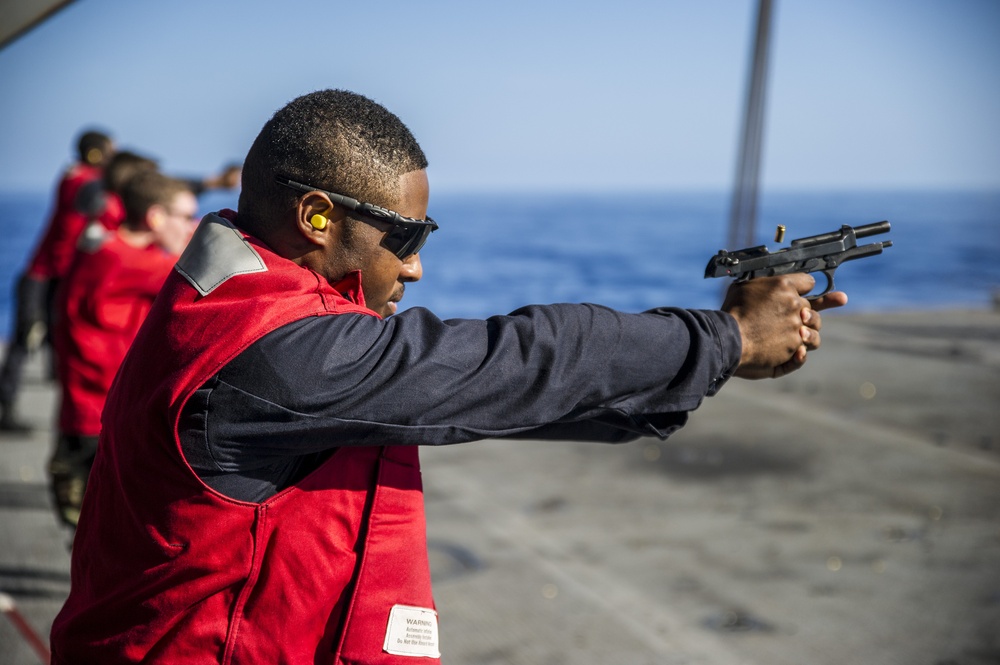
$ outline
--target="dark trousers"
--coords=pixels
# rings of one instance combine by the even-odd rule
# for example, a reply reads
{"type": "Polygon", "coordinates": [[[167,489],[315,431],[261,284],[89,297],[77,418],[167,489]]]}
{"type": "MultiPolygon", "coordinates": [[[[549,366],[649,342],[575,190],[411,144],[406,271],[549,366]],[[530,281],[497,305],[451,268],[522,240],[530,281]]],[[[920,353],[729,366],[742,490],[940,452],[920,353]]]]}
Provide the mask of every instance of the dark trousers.
{"type": "Polygon", "coordinates": [[[16,306],[14,323],[11,337],[0,373],[0,404],[5,410],[11,408],[19,392],[25,364],[29,352],[37,347],[51,329],[54,296],[57,280],[37,279],[25,273],[19,279],[15,295],[16,306]]]}

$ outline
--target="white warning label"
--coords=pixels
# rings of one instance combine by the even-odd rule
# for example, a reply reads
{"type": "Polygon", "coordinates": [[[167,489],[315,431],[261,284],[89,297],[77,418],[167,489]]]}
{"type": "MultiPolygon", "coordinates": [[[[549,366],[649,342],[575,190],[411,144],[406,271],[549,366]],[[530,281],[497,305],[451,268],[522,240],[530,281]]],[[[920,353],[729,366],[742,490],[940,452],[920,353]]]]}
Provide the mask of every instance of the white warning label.
{"type": "Polygon", "coordinates": [[[401,605],[394,605],[390,612],[383,650],[393,655],[440,658],[437,613],[430,609],[401,605]]]}

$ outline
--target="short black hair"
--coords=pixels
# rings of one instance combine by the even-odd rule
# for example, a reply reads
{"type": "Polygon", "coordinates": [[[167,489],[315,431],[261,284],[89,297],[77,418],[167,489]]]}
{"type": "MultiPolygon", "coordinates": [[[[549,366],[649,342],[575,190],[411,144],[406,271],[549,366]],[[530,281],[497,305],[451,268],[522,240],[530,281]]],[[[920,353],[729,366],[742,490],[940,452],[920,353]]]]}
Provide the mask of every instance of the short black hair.
{"type": "Polygon", "coordinates": [[[426,157],[412,134],[399,118],[377,103],[359,94],[342,90],[322,90],[303,95],[276,112],[264,126],[249,151],[243,166],[239,211],[240,225],[248,231],[263,238],[280,222],[299,195],[275,183],[275,175],[281,175],[320,188],[386,207],[395,205],[399,196],[398,180],[403,174],[427,168],[426,157]]]}
{"type": "Polygon", "coordinates": [[[138,228],[145,217],[146,213],[152,205],[170,206],[177,194],[191,191],[190,186],[184,181],[169,177],[155,170],[143,170],[133,175],[124,185],[121,192],[122,201],[126,212],[126,220],[122,223],[131,228],[138,228]]]}
{"type": "Polygon", "coordinates": [[[111,155],[113,143],[111,138],[105,133],[93,130],[83,131],[77,141],[77,148],[80,161],[92,165],[99,165],[105,162],[111,155]]]}
{"type": "Polygon", "coordinates": [[[128,181],[138,173],[146,171],[154,171],[158,169],[158,165],[155,160],[129,151],[122,151],[115,154],[104,169],[103,178],[105,190],[120,194],[128,181]]]}

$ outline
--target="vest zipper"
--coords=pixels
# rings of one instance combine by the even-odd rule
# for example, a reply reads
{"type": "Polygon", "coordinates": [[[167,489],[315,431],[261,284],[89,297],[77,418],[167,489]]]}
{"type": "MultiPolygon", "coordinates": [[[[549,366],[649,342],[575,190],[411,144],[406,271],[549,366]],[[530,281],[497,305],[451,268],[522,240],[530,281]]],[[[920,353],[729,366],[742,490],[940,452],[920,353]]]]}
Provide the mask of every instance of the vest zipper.
{"type": "Polygon", "coordinates": [[[364,565],[372,511],[376,499],[385,451],[385,447],[381,447],[371,476],[359,530],[355,569],[348,587],[350,601],[342,614],[336,640],[334,663],[340,662],[341,654],[355,600],[355,594],[364,565]]]}
{"type": "Polygon", "coordinates": [[[229,633],[226,640],[226,645],[222,661],[222,665],[231,665],[232,660],[238,639],[239,632],[243,618],[243,610],[247,601],[255,586],[262,566],[263,556],[266,549],[266,543],[262,542],[265,534],[267,513],[267,505],[257,505],[256,512],[254,530],[253,551],[250,569],[246,580],[238,596],[229,625],[229,633]]]}

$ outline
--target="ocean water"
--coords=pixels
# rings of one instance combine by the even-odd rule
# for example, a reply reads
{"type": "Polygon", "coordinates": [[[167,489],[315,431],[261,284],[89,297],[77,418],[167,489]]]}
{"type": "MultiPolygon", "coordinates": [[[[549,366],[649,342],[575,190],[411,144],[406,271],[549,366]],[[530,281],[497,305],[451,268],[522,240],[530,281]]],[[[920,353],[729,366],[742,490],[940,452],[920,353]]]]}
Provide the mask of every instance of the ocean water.
{"type": "MultiPolygon", "coordinates": [[[[432,195],[430,213],[441,225],[421,253],[425,278],[408,286],[402,307],[424,306],[445,318],[473,318],[505,313],[527,304],[562,302],[593,302],[632,312],[659,306],[717,308],[726,279],[703,279],[706,262],[726,243],[729,194],[721,191],[696,193],[610,194],[448,194],[432,195]]],[[[847,263],[836,272],[836,286],[850,294],[849,312],[961,307],[988,308],[1000,289],[1000,192],[904,192],[764,193],[760,204],[757,241],[776,251],[792,239],[887,219],[893,231],[861,242],[891,239],[894,245],[879,256],[847,263]],[[773,243],[775,225],[786,225],[785,244],[773,243]]],[[[4,193],[0,201],[0,338],[9,336],[14,284],[38,241],[50,207],[49,193],[4,193]]],[[[201,212],[235,206],[235,193],[211,193],[201,200],[201,212]]]]}

